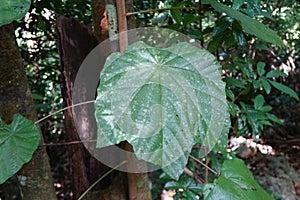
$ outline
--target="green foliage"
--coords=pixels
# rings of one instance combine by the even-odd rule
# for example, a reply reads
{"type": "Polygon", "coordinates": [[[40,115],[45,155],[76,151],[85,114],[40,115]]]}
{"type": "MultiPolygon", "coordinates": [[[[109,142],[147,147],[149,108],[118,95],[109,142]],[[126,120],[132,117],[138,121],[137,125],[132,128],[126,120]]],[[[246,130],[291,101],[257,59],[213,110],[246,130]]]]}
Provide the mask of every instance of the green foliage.
{"type": "Polygon", "coordinates": [[[273,78],[282,77],[286,77],[287,75],[281,71],[275,70],[266,71],[266,64],[263,62],[258,62],[255,69],[250,62],[252,61],[248,58],[243,59],[239,58],[235,58],[232,64],[228,66],[228,70],[232,75],[232,77],[227,77],[223,79],[227,84],[227,96],[229,99],[229,111],[231,115],[235,120],[233,125],[236,135],[244,135],[250,132],[255,136],[257,135],[261,135],[265,125],[272,126],[272,122],[281,124],[281,122],[275,115],[271,114],[272,107],[267,105],[263,106],[266,103],[262,94],[265,93],[266,95],[270,94],[273,87],[285,93],[290,95],[298,101],[298,95],[291,89],[280,83],[273,81],[273,78]],[[247,97],[256,95],[254,101],[248,101],[247,97]]]}
{"type": "MultiPolygon", "coordinates": [[[[213,56],[208,52],[197,48],[187,43],[179,43],[168,48],[164,49],[151,47],[142,42],[138,42],[128,46],[124,54],[114,53],[108,58],[101,73],[97,99],[95,104],[96,108],[96,118],[98,125],[98,132],[97,147],[102,147],[113,144],[117,144],[126,140],[133,145],[134,151],[137,157],[160,166],[170,176],[177,179],[182,172],[192,147],[200,139],[202,144],[208,149],[212,149],[219,137],[224,126],[227,106],[225,96],[224,85],[217,74],[218,67],[213,56]]],[[[228,129],[223,131],[228,132],[228,129]]]]}
{"type": "Polygon", "coordinates": [[[266,26],[259,22],[244,14],[222,4],[214,0],[206,0],[208,1],[204,1],[204,3],[208,3],[212,5],[213,8],[217,11],[221,13],[225,12],[229,16],[237,20],[241,21],[242,28],[247,32],[247,33],[252,34],[263,40],[277,45],[283,47],[284,45],[282,41],[274,31],[266,27],[266,26]]]}
{"type": "Polygon", "coordinates": [[[178,194],[176,195],[175,199],[197,199],[197,196],[202,193],[203,187],[201,184],[197,184],[193,178],[186,175],[184,176],[180,176],[182,177],[178,180],[180,181],[170,181],[165,184],[164,188],[168,190],[173,190],[177,191],[178,194]]]}
{"type": "Polygon", "coordinates": [[[23,18],[29,9],[31,2],[30,0],[0,0],[0,26],[10,23],[15,20],[19,20],[19,19],[23,18]]]}
{"type": "Polygon", "coordinates": [[[221,175],[213,183],[204,185],[204,200],[212,200],[220,199],[228,200],[226,199],[239,200],[262,200],[260,199],[272,200],[271,196],[262,189],[259,185],[254,179],[250,171],[245,165],[242,160],[236,158],[231,160],[226,160],[223,165],[221,175]]]}
{"type": "Polygon", "coordinates": [[[281,124],[281,121],[275,116],[269,113],[269,111],[273,110],[271,106],[264,106],[265,101],[262,95],[258,95],[254,100],[254,105],[248,105],[243,102],[240,102],[240,108],[237,108],[237,113],[236,111],[235,115],[239,115],[239,119],[237,121],[234,128],[237,133],[241,135],[251,132],[255,135],[254,136],[260,135],[263,130],[265,125],[272,126],[272,121],[281,124]]]}
{"type": "Polygon", "coordinates": [[[31,158],[33,153],[37,148],[40,141],[40,135],[39,131],[33,122],[25,118],[19,114],[15,114],[12,122],[9,126],[0,120],[0,156],[1,154],[0,161],[0,184],[4,182],[9,178],[15,174],[25,163],[29,162],[31,158]]]}

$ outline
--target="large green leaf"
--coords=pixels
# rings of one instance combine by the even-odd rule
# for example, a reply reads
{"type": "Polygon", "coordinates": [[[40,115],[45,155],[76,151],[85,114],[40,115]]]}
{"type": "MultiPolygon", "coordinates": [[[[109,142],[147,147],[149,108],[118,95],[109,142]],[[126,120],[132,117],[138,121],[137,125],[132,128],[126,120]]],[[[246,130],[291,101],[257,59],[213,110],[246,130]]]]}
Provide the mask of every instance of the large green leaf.
{"type": "Polygon", "coordinates": [[[4,182],[9,178],[15,174],[20,168],[32,158],[32,154],[37,148],[40,141],[40,136],[39,131],[33,122],[25,118],[19,114],[15,114],[13,120],[13,121],[10,125],[4,124],[6,123],[1,122],[0,127],[0,184],[4,182]]]}
{"type": "Polygon", "coordinates": [[[236,158],[231,160],[226,160],[223,165],[222,170],[221,176],[212,184],[206,184],[204,188],[204,199],[207,200],[229,200],[227,199],[234,200],[272,200],[271,196],[263,190],[260,186],[254,179],[249,169],[245,165],[242,160],[236,158]]]}
{"type": "Polygon", "coordinates": [[[121,142],[126,140],[133,145],[134,151],[137,157],[162,167],[164,171],[172,177],[177,179],[185,167],[189,153],[197,138],[201,137],[202,145],[210,150],[215,145],[223,129],[227,107],[225,91],[225,85],[221,80],[218,71],[219,66],[216,62],[214,56],[205,50],[201,50],[187,43],[180,43],[168,48],[157,48],[149,46],[142,42],[138,42],[128,46],[124,54],[116,53],[112,54],[107,60],[100,76],[100,84],[98,88],[98,93],[95,105],[95,112],[98,128],[97,147],[103,147],[121,142]]]}
{"type": "Polygon", "coordinates": [[[31,0],[0,0],[0,26],[7,24],[15,20],[17,20],[23,18],[30,8],[31,0]]]}
{"type": "Polygon", "coordinates": [[[252,34],[263,40],[277,45],[283,47],[284,45],[282,41],[278,35],[277,36],[276,32],[270,29],[263,24],[242,13],[223,4],[215,0],[206,0],[202,3],[208,3],[217,11],[222,13],[226,13],[229,16],[237,20],[241,21],[241,24],[243,28],[247,33],[252,34]]]}

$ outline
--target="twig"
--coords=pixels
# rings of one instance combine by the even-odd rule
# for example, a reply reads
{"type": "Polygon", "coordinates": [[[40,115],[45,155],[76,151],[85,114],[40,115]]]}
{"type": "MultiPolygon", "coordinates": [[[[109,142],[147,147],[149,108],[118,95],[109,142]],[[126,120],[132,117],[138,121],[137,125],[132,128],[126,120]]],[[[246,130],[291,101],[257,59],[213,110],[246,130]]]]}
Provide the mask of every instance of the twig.
{"type": "Polygon", "coordinates": [[[118,19],[118,23],[119,39],[120,52],[124,52],[125,49],[128,45],[127,26],[126,11],[125,5],[125,1],[123,0],[117,0],[116,3],[118,19]]]}
{"type": "MultiPolygon", "coordinates": [[[[209,172],[208,173],[208,168],[205,168],[205,179],[206,183],[208,180],[208,176],[209,172]]],[[[205,159],[205,165],[208,166],[208,161],[206,153],[205,156],[206,154],[205,159]]]]}
{"type": "Polygon", "coordinates": [[[60,112],[68,109],[71,108],[82,105],[92,103],[96,102],[94,101],[96,100],[93,100],[89,101],[83,102],[69,106],[66,107],[61,109],[49,114],[49,115],[46,116],[36,121],[35,124],[37,124],[46,119],[49,118],[49,117],[54,115],[60,112]]]}
{"type": "Polygon", "coordinates": [[[126,160],[122,162],[113,168],[111,169],[103,175],[88,188],[78,199],[79,200],[81,200],[94,186],[99,182],[113,171],[126,163],[127,163],[127,160],[126,160]]]}
{"type": "Polygon", "coordinates": [[[83,141],[79,140],[81,141],[76,141],[66,142],[58,143],[44,144],[40,144],[39,147],[42,147],[55,146],[72,145],[76,144],[89,143],[95,142],[98,140],[89,140],[83,141]]]}
{"type": "Polygon", "coordinates": [[[207,165],[202,162],[198,159],[191,155],[188,156],[190,157],[200,164],[207,168],[207,169],[213,173],[218,176],[220,174],[214,170],[207,165]]]}
{"type": "Polygon", "coordinates": [[[184,172],[188,175],[195,179],[198,183],[205,184],[205,181],[198,176],[196,175],[190,170],[188,168],[184,168],[184,172]]]}

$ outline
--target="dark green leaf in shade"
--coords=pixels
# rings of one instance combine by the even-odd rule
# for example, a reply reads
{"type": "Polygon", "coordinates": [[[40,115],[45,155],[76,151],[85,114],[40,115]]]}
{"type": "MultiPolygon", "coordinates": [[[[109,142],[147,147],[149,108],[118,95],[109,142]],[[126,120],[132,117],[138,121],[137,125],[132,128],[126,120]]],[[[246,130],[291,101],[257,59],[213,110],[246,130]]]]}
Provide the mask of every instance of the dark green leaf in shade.
{"type": "Polygon", "coordinates": [[[265,66],[267,65],[263,62],[258,62],[257,65],[257,71],[259,76],[260,76],[264,75],[265,71],[265,66]]]}
{"type": "Polygon", "coordinates": [[[186,30],[187,32],[189,37],[199,40],[202,40],[203,38],[203,33],[197,30],[192,29],[188,29],[186,30]]]}
{"type": "Polygon", "coordinates": [[[284,93],[285,93],[291,96],[297,100],[299,100],[299,98],[296,92],[290,88],[280,83],[273,81],[269,80],[269,82],[272,86],[281,91],[284,93]]]}
{"type": "Polygon", "coordinates": [[[286,74],[282,71],[278,70],[273,70],[269,72],[266,74],[267,79],[268,78],[279,77],[280,76],[285,77],[288,75],[286,74]]]}
{"type": "Polygon", "coordinates": [[[263,106],[265,101],[263,96],[261,95],[257,95],[254,100],[254,107],[256,110],[260,110],[263,106]]]}
{"type": "Polygon", "coordinates": [[[233,91],[227,88],[226,89],[226,96],[228,97],[232,100],[236,99],[235,98],[235,96],[233,92],[233,91]]]}
{"type": "Polygon", "coordinates": [[[170,12],[173,18],[176,22],[176,23],[181,24],[182,20],[181,12],[178,10],[170,10],[170,12]]]}
{"type": "Polygon", "coordinates": [[[283,124],[281,120],[279,118],[272,114],[268,113],[267,114],[268,119],[269,119],[277,123],[282,125],[283,124]]]}
{"type": "Polygon", "coordinates": [[[227,77],[222,80],[229,86],[231,86],[241,88],[245,88],[245,83],[235,78],[229,77],[227,77]]]}
{"type": "Polygon", "coordinates": [[[13,122],[9,125],[2,123],[0,127],[0,184],[4,182],[9,178],[15,174],[25,163],[29,162],[32,157],[33,152],[36,150],[40,141],[40,135],[39,131],[33,122],[32,122],[19,114],[15,114],[13,120],[13,122]]]}
{"type": "Polygon", "coordinates": [[[260,81],[258,80],[254,80],[253,83],[253,88],[256,89],[260,88],[260,81]]]}
{"type": "Polygon", "coordinates": [[[200,16],[196,16],[192,14],[188,14],[184,15],[184,16],[182,21],[185,26],[186,26],[192,23],[199,22],[199,21],[201,18],[200,16]]]}
{"type": "Polygon", "coordinates": [[[264,113],[271,111],[272,109],[272,107],[270,106],[264,106],[260,108],[259,111],[266,112],[264,113]]]}
{"type": "Polygon", "coordinates": [[[264,89],[267,94],[270,94],[271,90],[271,86],[267,80],[263,79],[261,79],[261,82],[264,89]]]}

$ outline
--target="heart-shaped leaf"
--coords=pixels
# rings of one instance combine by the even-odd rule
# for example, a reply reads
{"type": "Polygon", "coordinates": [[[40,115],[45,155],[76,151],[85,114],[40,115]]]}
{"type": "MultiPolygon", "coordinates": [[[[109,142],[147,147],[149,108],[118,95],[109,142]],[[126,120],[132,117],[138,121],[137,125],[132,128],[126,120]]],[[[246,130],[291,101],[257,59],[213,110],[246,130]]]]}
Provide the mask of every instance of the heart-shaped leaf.
{"type": "Polygon", "coordinates": [[[218,140],[223,128],[227,108],[225,90],[225,85],[221,80],[218,71],[219,66],[216,62],[214,56],[207,51],[198,48],[187,43],[180,43],[168,48],[157,48],[149,46],[142,42],[136,42],[128,47],[124,53],[114,53],[107,60],[100,76],[100,84],[98,88],[98,93],[95,105],[95,112],[98,128],[97,147],[103,147],[127,140],[133,147],[137,157],[162,167],[164,171],[176,180],[182,172],[187,162],[187,159],[192,147],[199,138],[206,149],[211,150],[218,140]]]}
{"type": "Polygon", "coordinates": [[[225,161],[222,168],[222,173],[220,177],[212,184],[206,184],[204,188],[204,200],[214,200],[216,199],[225,200],[229,199],[234,200],[262,200],[260,199],[268,200],[272,200],[271,196],[263,190],[260,186],[254,179],[249,169],[245,165],[242,160],[236,158],[234,159],[225,161]]]}
{"type": "Polygon", "coordinates": [[[4,182],[9,178],[15,174],[20,168],[32,158],[32,154],[37,148],[40,141],[40,136],[39,131],[33,122],[25,118],[19,114],[15,114],[12,122],[9,126],[3,122],[0,123],[0,184],[4,182]]]}

